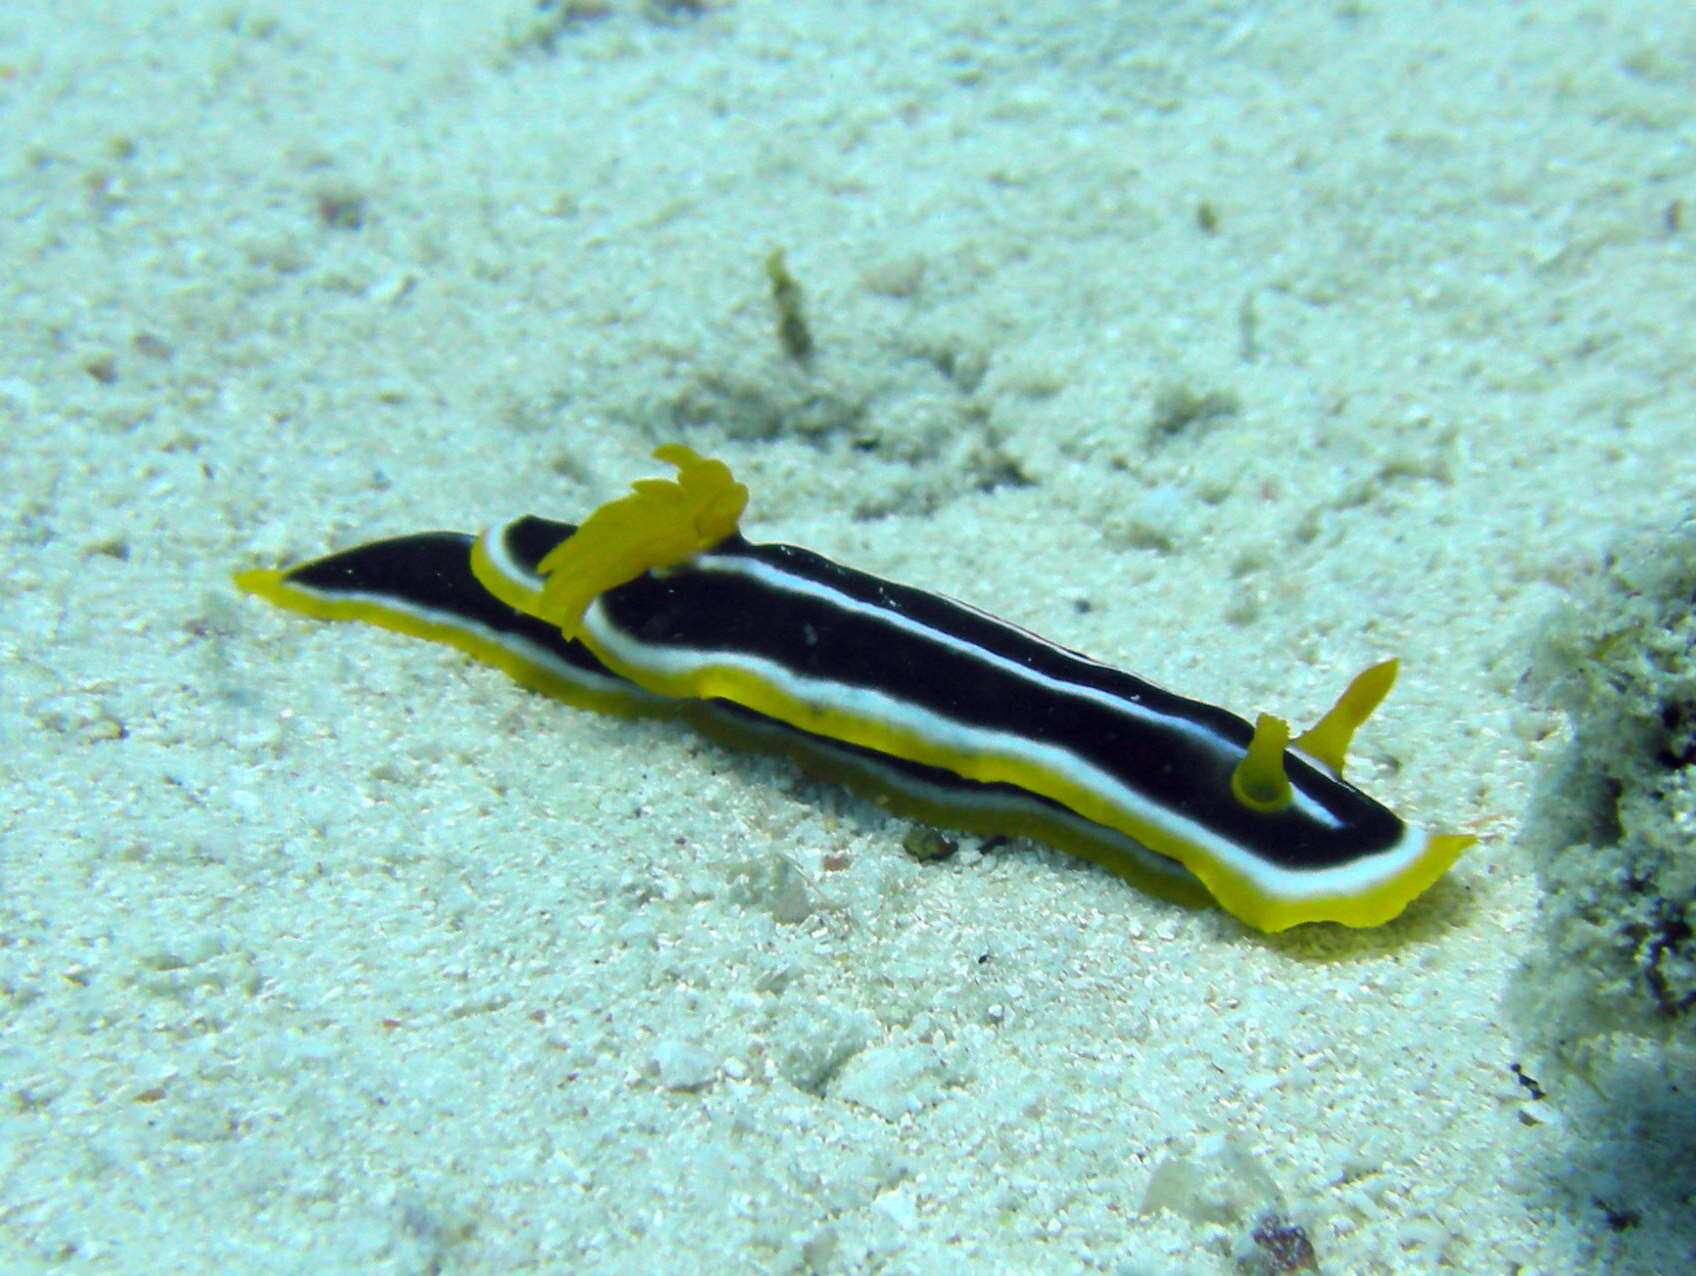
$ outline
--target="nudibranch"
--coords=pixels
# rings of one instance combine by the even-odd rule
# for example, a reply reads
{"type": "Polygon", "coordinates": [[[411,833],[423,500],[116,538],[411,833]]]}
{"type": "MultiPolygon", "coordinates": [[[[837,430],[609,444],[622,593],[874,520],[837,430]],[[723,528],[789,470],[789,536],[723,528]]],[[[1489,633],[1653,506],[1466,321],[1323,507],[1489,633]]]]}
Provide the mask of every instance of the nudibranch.
{"type": "Polygon", "coordinates": [[[1208,896],[1246,924],[1269,932],[1316,920],[1371,927],[1395,917],[1475,839],[1413,826],[1342,778],[1347,746],[1395,680],[1395,660],[1368,667],[1314,726],[1293,736],[1285,720],[1264,712],[1253,722],[1115,669],[953,599],[857,571],[794,545],[747,542],[738,529],[748,494],[723,463],[671,444],[654,453],[677,469],[675,479],[645,479],[576,526],[527,515],[474,537],[437,531],[366,544],[287,569],[239,572],[238,586],[281,606],[323,619],[355,619],[452,645],[528,686],[574,704],[616,713],[675,715],[734,743],[783,753],[937,823],[1038,838],[1100,863],[1158,894],[1189,902],[1208,896]]]}

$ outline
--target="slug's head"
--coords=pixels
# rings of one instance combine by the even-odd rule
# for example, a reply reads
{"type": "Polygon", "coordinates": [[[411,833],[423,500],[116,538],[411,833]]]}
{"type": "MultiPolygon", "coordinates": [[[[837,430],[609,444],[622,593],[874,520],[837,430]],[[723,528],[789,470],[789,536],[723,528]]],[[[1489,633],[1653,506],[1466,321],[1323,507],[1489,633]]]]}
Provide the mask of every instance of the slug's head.
{"type": "Polygon", "coordinates": [[[1263,930],[1278,930],[1302,921],[1325,918],[1356,926],[1376,925],[1390,918],[1439,877],[1474,838],[1469,835],[1437,834],[1408,824],[1342,779],[1347,749],[1357,731],[1388,693],[1397,675],[1397,661],[1388,660],[1367,669],[1353,679],[1330,710],[1314,726],[1292,738],[1287,721],[1262,712],[1228,780],[1237,845],[1247,854],[1239,866],[1219,862],[1194,869],[1231,912],[1263,930]]]}

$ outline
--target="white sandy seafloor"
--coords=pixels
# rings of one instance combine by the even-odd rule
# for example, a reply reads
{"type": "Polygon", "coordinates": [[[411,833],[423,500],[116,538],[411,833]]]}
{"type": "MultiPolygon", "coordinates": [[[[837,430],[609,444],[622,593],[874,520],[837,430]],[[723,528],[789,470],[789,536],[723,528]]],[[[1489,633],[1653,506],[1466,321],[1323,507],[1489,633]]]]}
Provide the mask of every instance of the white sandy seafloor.
{"type": "Polygon", "coordinates": [[[12,0],[0,10],[0,462],[8,518],[0,599],[0,1269],[10,1272],[1213,1272],[1285,1270],[1250,1235],[1268,1211],[1304,1228],[1323,1273],[1674,1273],[1696,1245],[1687,1160],[1609,1105],[1662,1065],[1575,1079],[1530,1053],[1500,1002],[1531,938],[1539,887],[1517,830],[1561,723],[1519,690],[1531,634],[1624,529],[1671,525],[1696,493],[1696,10],[1680,4],[730,0],[707,6],[408,0],[12,0]],[[662,724],[609,720],[533,696],[449,651],[359,626],[317,624],[237,596],[227,574],[409,530],[475,526],[527,509],[571,519],[622,489],[670,439],[725,457],[754,491],[747,529],[961,597],[1192,695],[1309,722],[1367,662],[1399,654],[1402,682],[1362,735],[1352,775],[1412,818],[1483,839],[1394,925],[1257,936],[1216,911],[1186,912],[1046,849],[967,838],[950,861],[918,863],[880,807],[662,724]],[[802,287],[817,354],[801,368],[778,345],[762,262],[778,246],[802,287]]]}

